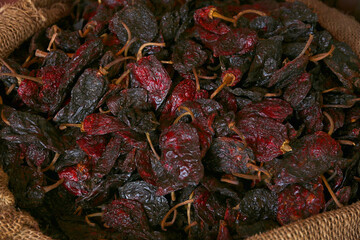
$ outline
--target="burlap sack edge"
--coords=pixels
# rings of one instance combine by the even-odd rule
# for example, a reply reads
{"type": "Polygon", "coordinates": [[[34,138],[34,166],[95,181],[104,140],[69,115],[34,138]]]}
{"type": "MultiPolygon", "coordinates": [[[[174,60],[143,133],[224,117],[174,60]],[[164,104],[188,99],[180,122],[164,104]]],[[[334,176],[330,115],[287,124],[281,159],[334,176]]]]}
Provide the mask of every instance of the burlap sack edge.
{"type": "MultiPolygon", "coordinates": [[[[4,28],[0,25],[0,42],[4,39],[10,39],[12,42],[11,46],[4,44],[0,50],[0,57],[5,57],[9,54],[24,41],[42,28],[51,25],[69,12],[70,8],[68,7],[69,1],[65,0],[60,1],[52,0],[23,0],[11,5],[4,5],[0,10],[0,24],[6,22],[10,23],[4,28]],[[14,28],[11,16],[4,14],[13,12],[17,12],[16,27],[19,23],[19,18],[28,20],[26,21],[20,21],[22,28],[18,29],[14,28]],[[5,37],[1,35],[2,32],[11,33],[5,37]],[[32,29],[30,24],[36,24],[32,29]]],[[[360,201],[349,206],[336,210],[320,214],[270,231],[247,238],[247,240],[284,239],[360,239],[360,234],[359,223],[360,217],[360,201]]],[[[346,42],[355,52],[360,58],[360,24],[353,18],[339,12],[335,9],[330,8],[316,0],[298,0],[305,3],[318,14],[320,24],[325,28],[340,41],[346,42]],[[342,24],[342,28],[337,26],[342,24]]],[[[27,219],[12,235],[11,239],[51,239],[38,231],[38,227],[34,220],[27,214],[23,212],[17,212],[14,207],[15,201],[13,196],[7,187],[0,187],[0,232],[6,231],[1,226],[6,226],[14,231],[15,222],[8,225],[3,222],[1,217],[8,212],[3,209],[8,208],[14,210],[13,215],[24,216],[17,219],[27,219]],[[27,221],[32,224],[26,224],[27,221]]],[[[0,167],[0,185],[7,183],[7,177],[0,167]]],[[[0,239],[4,239],[5,235],[1,235],[0,239]]],[[[285,0],[289,2],[293,2],[296,0],[285,0]]]]}
{"type": "Polygon", "coordinates": [[[20,0],[12,4],[4,4],[0,9],[0,42],[2,43],[0,46],[0,57],[5,58],[18,47],[27,39],[40,30],[54,23],[70,13],[71,5],[71,0],[20,0]]]}

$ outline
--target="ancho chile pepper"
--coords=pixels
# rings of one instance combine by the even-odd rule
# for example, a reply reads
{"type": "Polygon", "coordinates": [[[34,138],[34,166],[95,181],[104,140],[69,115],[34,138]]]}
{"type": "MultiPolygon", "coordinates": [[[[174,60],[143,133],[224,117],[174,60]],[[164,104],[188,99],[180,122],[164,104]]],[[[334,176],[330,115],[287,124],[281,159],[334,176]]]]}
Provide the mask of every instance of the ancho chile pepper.
{"type": "Polygon", "coordinates": [[[57,239],[242,239],[263,231],[358,201],[360,117],[360,60],[346,44],[337,41],[317,23],[317,16],[301,2],[287,3],[274,0],[239,5],[239,1],[185,1],[138,0],[134,1],[90,0],[77,5],[70,16],[36,36],[7,59],[0,59],[0,166],[10,175],[10,187],[16,199],[17,206],[27,210],[35,217],[46,234],[57,239]]]}

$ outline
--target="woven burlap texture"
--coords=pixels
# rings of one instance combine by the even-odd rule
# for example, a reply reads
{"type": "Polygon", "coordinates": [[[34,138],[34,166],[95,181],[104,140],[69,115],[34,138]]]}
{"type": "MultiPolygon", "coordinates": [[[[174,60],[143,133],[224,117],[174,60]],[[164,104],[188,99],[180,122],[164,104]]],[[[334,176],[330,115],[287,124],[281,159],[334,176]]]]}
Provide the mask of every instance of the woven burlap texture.
{"type": "Polygon", "coordinates": [[[24,41],[40,30],[54,23],[69,13],[70,7],[68,1],[62,0],[20,0],[15,3],[3,5],[0,9],[0,57],[5,58],[19,46],[24,41]]]}
{"type": "Polygon", "coordinates": [[[34,239],[45,240],[49,240],[52,239],[42,234],[39,230],[38,224],[28,213],[15,209],[15,200],[13,194],[9,191],[8,186],[8,177],[6,173],[0,168],[0,240],[8,240],[12,239],[16,240],[21,239],[36,240],[34,239]]]}
{"type": "Polygon", "coordinates": [[[351,47],[358,57],[360,57],[360,25],[354,17],[341,13],[337,9],[329,7],[325,4],[317,0],[285,0],[288,2],[292,2],[297,1],[302,2],[315,12],[316,12],[318,16],[318,20],[321,26],[328,30],[337,40],[347,43],[351,47]]]}

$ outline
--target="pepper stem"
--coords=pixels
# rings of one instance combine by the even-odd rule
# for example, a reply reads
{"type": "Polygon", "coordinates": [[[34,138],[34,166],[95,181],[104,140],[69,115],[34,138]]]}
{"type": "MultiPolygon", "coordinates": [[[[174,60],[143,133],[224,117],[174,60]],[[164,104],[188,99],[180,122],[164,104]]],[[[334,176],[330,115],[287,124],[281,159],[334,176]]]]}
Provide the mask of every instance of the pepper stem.
{"type": "Polygon", "coordinates": [[[126,60],[131,59],[136,60],[136,58],[132,56],[127,56],[129,57],[120,57],[109,63],[102,68],[100,66],[100,71],[103,75],[107,75],[109,73],[107,72],[112,66],[116,65],[116,64],[126,60]]]}
{"type": "Polygon", "coordinates": [[[84,32],[83,33],[80,29],[79,31],[79,34],[81,38],[85,38],[92,30],[93,32],[94,27],[90,24],[84,27],[86,27],[86,28],[84,32]]]}
{"type": "Polygon", "coordinates": [[[312,56],[309,59],[310,61],[317,62],[324,59],[325,58],[331,55],[332,55],[333,51],[335,50],[335,46],[333,45],[332,45],[330,50],[326,53],[323,53],[312,56]]]}
{"type": "Polygon", "coordinates": [[[137,55],[137,61],[139,61],[142,57],[142,52],[145,47],[150,46],[156,46],[165,47],[165,43],[159,43],[150,42],[143,44],[139,49],[137,55]]]}
{"type": "Polygon", "coordinates": [[[334,122],[332,118],[327,112],[323,111],[323,113],[326,117],[328,120],[330,124],[330,129],[329,127],[328,135],[329,135],[331,136],[334,131],[335,125],[334,127],[334,122]]]}
{"type": "Polygon", "coordinates": [[[58,34],[61,30],[57,25],[53,25],[51,28],[52,32],[53,30],[52,36],[48,45],[47,50],[47,51],[51,51],[51,47],[54,47],[52,48],[56,49],[56,47],[54,43],[55,40],[58,34]]]}
{"type": "Polygon", "coordinates": [[[322,173],[321,177],[325,185],[334,201],[339,208],[343,207],[344,206],[340,203],[335,194],[331,188],[329,184],[323,174],[322,173]]]}
{"type": "Polygon", "coordinates": [[[188,232],[189,231],[191,227],[195,226],[199,223],[196,221],[193,222],[185,227],[184,230],[186,232],[188,232]]]}
{"type": "Polygon", "coordinates": [[[241,16],[249,13],[257,14],[261,16],[266,16],[267,14],[261,11],[253,9],[246,9],[248,10],[244,10],[240,12],[235,16],[233,17],[235,20],[235,22],[233,23],[236,28],[237,21],[241,16]]]}
{"type": "Polygon", "coordinates": [[[43,187],[44,192],[46,193],[56,188],[61,185],[64,181],[64,179],[61,179],[54,184],[47,186],[43,187]]]}
{"type": "Polygon", "coordinates": [[[332,88],[322,91],[323,95],[325,93],[336,91],[337,93],[337,91],[345,93],[349,92],[349,90],[343,87],[336,87],[332,88]]]}
{"type": "Polygon", "coordinates": [[[174,64],[174,62],[170,60],[168,61],[163,60],[163,61],[160,62],[163,64],[174,64]]]}
{"type": "Polygon", "coordinates": [[[2,109],[1,114],[1,118],[4,123],[9,126],[11,126],[10,122],[5,118],[4,113],[4,109],[2,109]]]}
{"type": "Polygon", "coordinates": [[[88,225],[94,227],[96,226],[96,224],[90,221],[89,218],[94,217],[102,217],[103,215],[103,213],[101,212],[97,213],[90,214],[85,216],[85,220],[88,225]]]}
{"type": "Polygon", "coordinates": [[[356,146],[356,143],[352,141],[348,140],[337,140],[337,142],[343,145],[354,146],[356,146]]]}
{"type": "Polygon", "coordinates": [[[220,180],[222,182],[228,183],[234,185],[239,185],[239,182],[234,176],[226,174],[227,175],[222,176],[220,180]]]}
{"type": "Polygon", "coordinates": [[[273,93],[267,93],[263,96],[268,98],[271,97],[280,97],[282,95],[282,91],[280,88],[277,92],[273,93]]]}
{"type": "MultiPolygon", "coordinates": [[[[1,63],[13,73],[16,74],[16,72],[4,59],[0,58],[1,63]]],[[[20,77],[16,77],[18,81],[18,85],[20,85],[21,81],[21,78],[20,77]]]]}
{"type": "Polygon", "coordinates": [[[249,180],[259,180],[259,177],[256,175],[243,174],[239,173],[233,173],[231,174],[237,177],[249,180]]]}
{"type": "Polygon", "coordinates": [[[235,80],[235,75],[231,73],[227,73],[227,75],[226,73],[223,79],[223,83],[214,91],[210,97],[210,99],[213,99],[223,88],[227,86],[231,86],[235,80]]]}
{"type": "Polygon", "coordinates": [[[177,117],[173,123],[173,125],[177,124],[181,118],[187,115],[191,116],[193,122],[195,119],[195,117],[193,113],[189,108],[184,106],[180,106],[178,109],[178,111],[183,110],[187,111],[186,112],[177,117]]]}
{"type": "Polygon", "coordinates": [[[198,75],[199,80],[200,79],[213,80],[215,80],[217,78],[217,74],[216,73],[212,76],[208,76],[198,75]]]}
{"type": "Polygon", "coordinates": [[[126,70],[115,82],[116,85],[118,85],[123,81],[121,80],[125,79],[130,72],[130,69],[126,70]]]}
{"type": "Polygon", "coordinates": [[[121,22],[121,23],[126,30],[127,32],[128,38],[125,44],[116,54],[116,56],[119,56],[120,55],[125,51],[126,47],[129,43],[132,37],[131,32],[128,26],[122,21],[121,22]]]}
{"type": "Polygon", "coordinates": [[[165,226],[167,218],[169,217],[171,213],[175,211],[176,209],[180,207],[189,204],[187,203],[191,203],[195,200],[194,199],[190,199],[188,200],[187,200],[176,205],[169,210],[164,217],[161,222],[161,229],[164,231],[166,231],[165,226]]]}
{"type": "Polygon", "coordinates": [[[44,172],[52,168],[60,156],[60,155],[59,153],[55,153],[55,155],[52,161],[49,166],[48,166],[45,168],[40,171],[43,172],[44,172]]]}
{"type": "Polygon", "coordinates": [[[299,58],[304,55],[306,51],[310,46],[313,40],[314,36],[311,34],[310,33],[309,38],[303,50],[302,51],[296,58],[299,58]]]}
{"type": "Polygon", "coordinates": [[[30,80],[36,82],[40,84],[43,84],[43,82],[41,78],[38,78],[24,75],[13,73],[0,73],[0,76],[9,76],[19,78],[30,80]]]}
{"type": "MultiPolygon", "coordinates": [[[[35,55],[36,57],[45,58],[49,53],[50,52],[46,52],[39,49],[38,48],[35,52],[35,55]]],[[[71,58],[73,57],[74,53],[66,53],[67,56],[71,58]]]]}
{"type": "Polygon", "coordinates": [[[284,155],[287,151],[288,152],[292,151],[292,149],[290,145],[289,146],[289,142],[290,142],[287,138],[283,143],[281,147],[280,148],[280,149],[283,153],[284,155]]]}
{"type": "Polygon", "coordinates": [[[171,201],[174,201],[172,202],[176,201],[176,197],[175,192],[171,192],[171,201]]]}
{"type": "Polygon", "coordinates": [[[7,90],[5,94],[8,95],[13,91],[16,86],[16,83],[13,83],[7,90]]]}
{"type": "Polygon", "coordinates": [[[80,128],[83,133],[84,131],[82,122],[81,124],[76,124],[66,123],[64,124],[60,124],[59,128],[60,130],[64,130],[68,127],[76,127],[80,128]]]}
{"type": "Polygon", "coordinates": [[[209,17],[210,19],[217,18],[222,19],[226,21],[231,22],[234,24],[236,23],[236,19],[232,18],[231,18],[224,16],[216,11],[218,9],[214,8],[211,8],[209,12],[209,17]]]}
{"type": "Polygon", "coordinates": [[[271,177],[271,175],[267,170],[263,169],[262,168],[257,166],[257,165],[249,163],[247,163],[246,166],[251,169],[255,171],[261,172],[268,176],[270,179],[271,177]]]}
{"type": "Polygon", "coordinates": [[[153,152],[158,161],[160,160],[160,158],[156,151],[155,150],[155,149],[152,143],[149,132],[145,132],[147,140],[151,148],[151,149],[153,152]]]}
{"type": "Polygon", "coordinates": [[[196,89],[196,91],[200,91],[200,85],[198,75],[195,68],[192,69],[192,70],[195,77],[196,89]]]}

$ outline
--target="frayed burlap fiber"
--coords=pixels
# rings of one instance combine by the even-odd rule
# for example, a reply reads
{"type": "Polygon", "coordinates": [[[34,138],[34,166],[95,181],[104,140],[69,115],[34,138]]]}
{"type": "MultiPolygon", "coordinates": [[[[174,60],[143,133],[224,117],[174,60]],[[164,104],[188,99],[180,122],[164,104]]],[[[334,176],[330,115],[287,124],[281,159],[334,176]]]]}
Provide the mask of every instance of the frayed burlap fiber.
{"type": "MultiPolygon", "coordinates": [[[[62,1],[48,0],[21,0],[14,4],[4,6],[0,8],[0,57],[6,57],[25,40],[41,29],[52,24],[61,17],[67,14],[69,10],[69,6],[62,1]]],[[[271,231],[248,238],[248,240],[280,240],[290,239],[298,240],[311,239],[360,239],[360,202],[332,211],[324,213],[275,229],[271,231]]],[[[34,219],[27,213],[15,209],[15,200],[12,194],[7,188],[8,180],[8,176],[0,169],[0,239],[36,239],[43,240],[52,239],[40,233],[38,225],[34,219]]],[[[306,4],[318,14],[320,24],[330,32],[337,40],[346,42],[355,52],[360,58],[360,24],[353,18],[325,5],[317,0],[299,0],[306,4]]],[[[288,0],[287,1],[292,2],[295,0],[288,0]]]]}
{"type": "Polygon", "coordinates": [[[70,6],[67,1],[51,0],[20,0],[12,4],[5,4],[0,9],[0,57],[5,58],[19,46],[24,41],[40,30],[54,23],[69,13],[70,9],[70,6]]]}
{"type": "Polygon", "coordinates": [[[18,240],[22,239],[33,240],[49,240],[52,239],[42,234],[39,230],[38,224],[28,213],[16,210],[15,205],[15,200],[13,195],[7,187],[8,185],[8,177],[6,173],[0,168],[0,240],[18,240]]]}

